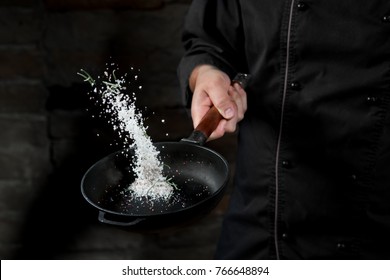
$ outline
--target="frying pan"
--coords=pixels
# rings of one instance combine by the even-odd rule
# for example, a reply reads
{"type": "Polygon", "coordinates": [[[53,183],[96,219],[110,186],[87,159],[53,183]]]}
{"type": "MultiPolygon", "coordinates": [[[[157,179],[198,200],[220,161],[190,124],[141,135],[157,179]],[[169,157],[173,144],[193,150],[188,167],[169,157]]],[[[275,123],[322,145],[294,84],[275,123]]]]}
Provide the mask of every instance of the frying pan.
{"type": "MultiPolygon", "coordinates": [[[[228,162],[218,153],[204,146],[205,143],[218,124],[222,117],[215,107],[211,107],[199,124],[189,137],[177,142],[167,142],[153,143],[159,153],[159,159],[164,163],[163,175],[171,179],[177,188],[169,199],[148,200],[148,198],[133,198],[127,188],[134,181],[135,177],[131,167],[131,160],[134,153],[132,149],[119,150],[103,158],[90,167],[84,175],[81,182],[81,192],[86,201],[98,210],[98,220],[103,223],[119,226],[151,225],[155,226],[173,224],[206,214],[214,208],[222,198],[228,182],[229,174],[228,162]]],[[[245,86],[249,75],[239,73],[233,81],[245,86]]]]}

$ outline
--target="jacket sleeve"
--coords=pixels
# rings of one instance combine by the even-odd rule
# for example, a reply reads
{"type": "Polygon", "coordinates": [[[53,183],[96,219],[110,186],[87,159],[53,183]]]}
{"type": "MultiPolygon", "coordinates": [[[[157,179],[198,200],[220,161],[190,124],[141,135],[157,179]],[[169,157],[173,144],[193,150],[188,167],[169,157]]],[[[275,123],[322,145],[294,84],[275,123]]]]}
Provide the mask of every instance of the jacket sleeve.
{"type": "Polygon", "coordinates": [[[193,0],[186,17],[182,36],[182,40],[185,52],[178,66],[178,74],[181,91],[184,95],[184,101],[187,106],[190,104],[192,94],[189,89],[188,83],[189,77],[192,71],[197,65],[204,64],[208,64],[213,65],[225,72],[232,78],[237,71],[244,71],[242,65],[244,60],[242,56],[242,52],[244,36],[242,30],[240,8],[237,0],[193,0]]]}

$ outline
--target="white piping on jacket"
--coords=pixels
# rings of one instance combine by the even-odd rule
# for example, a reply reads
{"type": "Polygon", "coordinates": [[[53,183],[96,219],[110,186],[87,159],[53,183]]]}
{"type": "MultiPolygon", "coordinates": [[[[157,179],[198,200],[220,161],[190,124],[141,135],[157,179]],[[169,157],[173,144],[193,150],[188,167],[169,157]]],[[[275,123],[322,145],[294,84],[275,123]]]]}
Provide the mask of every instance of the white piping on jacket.
{"type": "Polygon", "coordinates": [[[274,228],[274,238],[276,254],[276,259],[280,259],[279,245],[278,238],[278,212],[279,202],[278,204],[279,196],[279,162],[281,141],[283,129],[283,124],[285,104],[288,84],[287,85],[288,79],[288,73],[290,61],[290,44],[291,36],[292,20],[295,0],[292,0],[291,3],[289,17],[287,37],[286,56],[286,61],[284,79],[283,91],[282,102],[280,123],[279,130],[277,145],[276,153],[275,170],[275,205],[274,228]]]}

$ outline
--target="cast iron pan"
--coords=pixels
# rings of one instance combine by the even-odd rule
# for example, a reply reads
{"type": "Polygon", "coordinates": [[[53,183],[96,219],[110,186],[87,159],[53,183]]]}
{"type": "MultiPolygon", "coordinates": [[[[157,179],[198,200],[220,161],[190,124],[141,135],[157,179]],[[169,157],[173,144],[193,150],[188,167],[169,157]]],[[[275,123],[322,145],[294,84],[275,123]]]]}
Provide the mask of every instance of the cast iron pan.
{"type": "MultiPolygon", "coordinates": [[[[84,175],[81,182],[81,192],[86,201],[99,210],[98,221],[105,223],[120,226],[135,226],[140,224],[158,226],[179,223],[205,214],[212,210],[222,198],[228,182],[229,174],[229,167],[227,161],[219,154],[203,145],[222,118],[216,108],[212,107],[192,133],[189,138],[183,139],[179,142],[162,142],[154,144],[160,154],[160,159],[164,164],[163,174],[170,179],[177,185],[177,189],[169,200],[157,200],[149,201],[148,198],[134,199],[126,189],[134,180],[134,174],[131,168],[132,150],[122,150],[108,155],[91,166],[84,175]]],[[[245,85],[248,75],[240,74],[233,81],[245,85]]]]}

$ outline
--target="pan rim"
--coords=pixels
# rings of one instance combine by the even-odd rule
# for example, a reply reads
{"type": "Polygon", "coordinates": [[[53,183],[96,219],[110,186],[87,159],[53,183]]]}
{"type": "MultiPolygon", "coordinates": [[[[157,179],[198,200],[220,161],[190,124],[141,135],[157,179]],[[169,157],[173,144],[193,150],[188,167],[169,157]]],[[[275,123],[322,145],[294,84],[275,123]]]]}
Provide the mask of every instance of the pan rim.
{"type": "MultiPolygon", "coordinates": [[[[134,219],[139,218],[152,218],[170,215],[175,214],[180,214],[187,211],[206,203],[221,194],[221,192],[224,192],[227,186],[229,179],[230,171],[229,164],[225,158],[219,153],[205,146],[193,143],[181,141],[176,142],[172,141],[166,142],[157,142],[152,144],[157,147],[167,145],[184,145],[196,147],[196,149],[201,149],[216,156],[223,164],[225,167],[225,177],[219,188],[208,197],[198,202],[182,208],[169,211],[152,213],[142,214],[143,213],[138,214],[126,213],[112,210],[102,207],[95,202],[90,199],[85,190],[85,181],[87,176],[92,169],[97,165],[108,158],[114,155],[127,150],[131,150],[131,148],[127,148],[115,151],[103,157],[90,166],[84,174],[81,181],[81,192],[85,200],[91,205],[97,209],[105,213],[122,217],[126,217],[134,219]]],[[[218,203],[219,201],[215,202],[218,203]]]]}

